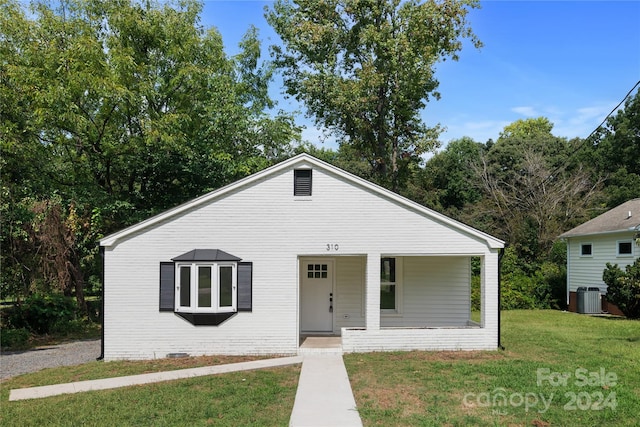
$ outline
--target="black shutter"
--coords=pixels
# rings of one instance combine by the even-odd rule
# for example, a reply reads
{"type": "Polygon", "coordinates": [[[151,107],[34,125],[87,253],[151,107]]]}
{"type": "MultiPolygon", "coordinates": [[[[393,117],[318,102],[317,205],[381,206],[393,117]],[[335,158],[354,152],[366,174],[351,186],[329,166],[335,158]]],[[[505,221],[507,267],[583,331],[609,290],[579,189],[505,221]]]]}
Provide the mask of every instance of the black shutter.
{"type": "Polygon", "coordinates": [[[294,171],[294,196],[312,196],[312,169],[299,169],[294,171]]]}
{"type": "Polygon", "coordinates": [[[237,268],[237,285],[238,289],[237,300],[237,307],[238,311],[252,311],[252,262],[239,262],[237,268]]]}
{"type": "Polygon", "coordinates": [[[159,311],[174,311],[175,298],[174,294],[175,290],[175,267],[173,262],[160,262],[160,288],[159,311]]]}

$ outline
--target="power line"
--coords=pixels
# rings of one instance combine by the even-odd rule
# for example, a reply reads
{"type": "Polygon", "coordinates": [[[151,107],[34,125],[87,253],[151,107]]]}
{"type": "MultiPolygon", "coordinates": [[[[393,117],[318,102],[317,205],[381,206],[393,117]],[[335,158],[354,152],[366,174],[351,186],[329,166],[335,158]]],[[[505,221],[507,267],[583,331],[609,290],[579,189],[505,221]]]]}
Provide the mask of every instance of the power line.
{"type": "MultiPolygon", "coordinates": [[[[633,87],[617,105],[611,111],[595,129],[587,136],[583,142],[583,144],[605,123],[608,119],[626,100],[630,95],[640,84],[640,79],[633,87]]],[[[579,148],[581,148],[582,144],[581,145],[579,148]]]]}
{"type": "Polygon", "coordinates": [[[631,88],[623,98],[607,115],[602,121],[573,151],[569,154],[564,162],[564,164],[558,167],[542,182],[543,186],[550,179],[554,178],[559,171],[567,166],[569,160],[579,151],[580,151],[587,142],[606,122],[618,109],[627,99],[634,91],[640,84],[640,80],[638,80],[635,85],[631,88]]]}

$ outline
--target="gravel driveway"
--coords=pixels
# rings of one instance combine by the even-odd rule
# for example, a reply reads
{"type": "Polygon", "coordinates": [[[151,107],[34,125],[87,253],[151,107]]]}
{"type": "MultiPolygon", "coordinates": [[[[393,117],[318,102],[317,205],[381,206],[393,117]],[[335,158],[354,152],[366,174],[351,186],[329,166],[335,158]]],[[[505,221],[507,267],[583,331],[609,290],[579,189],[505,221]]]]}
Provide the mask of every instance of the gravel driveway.
{"type": "Polygon", "coordinates": [[[5,379],[26,373],[35,372],[46,368],[75,365],[87,363],[95,360],[100,354],[100,340],[86,340],[75,342],[46,346],[26,351],[10,352],[6,352],[0,355],[0,379],[5,379]]]}

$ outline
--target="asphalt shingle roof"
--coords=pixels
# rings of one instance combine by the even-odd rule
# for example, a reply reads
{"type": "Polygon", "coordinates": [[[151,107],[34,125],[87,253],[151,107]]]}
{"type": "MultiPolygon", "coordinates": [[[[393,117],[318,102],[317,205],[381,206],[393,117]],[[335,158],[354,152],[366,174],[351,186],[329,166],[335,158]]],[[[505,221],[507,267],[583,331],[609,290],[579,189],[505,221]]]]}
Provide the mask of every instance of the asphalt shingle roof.
{"type": "Polygon", "coordinates": [[[628,201],[560,235],[559,237],[563,238],[584,235],[636,230],[640,231],[640,198],[636,198],[628,201]]]}
{"type": "Polygon", "coordinates": [[[239,261],[242,259],[218,249],[195,249],[172,259],[172,261],[239,261]]]}

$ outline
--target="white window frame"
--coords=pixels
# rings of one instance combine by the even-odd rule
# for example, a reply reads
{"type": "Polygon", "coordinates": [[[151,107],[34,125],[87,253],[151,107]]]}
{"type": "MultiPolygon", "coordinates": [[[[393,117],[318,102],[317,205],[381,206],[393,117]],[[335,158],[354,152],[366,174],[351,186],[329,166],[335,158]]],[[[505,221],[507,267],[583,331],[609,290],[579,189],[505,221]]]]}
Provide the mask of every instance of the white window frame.
{"type": "Polygon", "coordinates": [[[187,313],[222,313],[237,312],[237,263],[229,262],[198,262],[186,263],[176,263],[175,276],[175,311],[187,313]],[[211,307],[198,307],[198,267],[211,267],[212,271],[211,284],[211,307]],[[221,307],[219,298],[220,288],[219,280],[220,276],[220,269],[224,267],[232,267],[232,306],[221,307]],[[183,267],[190,267],[190,306],[180,306],[180,272],[183,267]]]}
{"type": "Polygon", "coordinates": [[[625,239],[623,240],[618,240],[616,243],[616,253],[617,257],[633,257],[634,255],[634,244],[633,239],[625,239]],[[623,243],[628,243],[630,246],[630,252],[628,253],[621,253],[620,250],[620,244],[622,244],[623,243]]]}
{"type": "Polygon", "coordinates": [[[580,244],[580,257],[593,257],[593,244],[589,242],[585,242],[580,244]],[[589,254],[584,254],[583,251],[583,247],[585,246],[590,246],[591,250],[591,253],[589,254]]]}
{"type": "Polygon", "coordinates": [[[395,259],[395,282],[386,282],[380,279],[380,286],[392,284],[395,285],[395,309],[380,309],[381,316],[388,317],[400,316],[402,313],[403,302],[402,304],[403,276],[403,257],[382,256],[380,260],[381,264],[383,259],[388,258],[395,259]]]}

